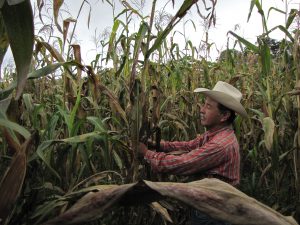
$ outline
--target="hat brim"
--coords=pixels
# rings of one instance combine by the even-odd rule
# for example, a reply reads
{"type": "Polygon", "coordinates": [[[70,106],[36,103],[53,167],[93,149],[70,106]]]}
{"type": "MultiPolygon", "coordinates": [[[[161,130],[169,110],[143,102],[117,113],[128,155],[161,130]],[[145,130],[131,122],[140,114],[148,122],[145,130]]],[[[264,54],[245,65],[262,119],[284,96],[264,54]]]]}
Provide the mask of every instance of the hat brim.
{"type": "Polygon", "coordinates": [[[229,95],[223,92],[210,90],[205,88],[198,88],[193,91],[195,92],[204,94],[204,95],[209,97],[221,104],[234,111],[240,115],[244,117],[248,117],[247,113],[243,106],[242,106],[240,102],[239,102],[235,99],[229,95]]]}

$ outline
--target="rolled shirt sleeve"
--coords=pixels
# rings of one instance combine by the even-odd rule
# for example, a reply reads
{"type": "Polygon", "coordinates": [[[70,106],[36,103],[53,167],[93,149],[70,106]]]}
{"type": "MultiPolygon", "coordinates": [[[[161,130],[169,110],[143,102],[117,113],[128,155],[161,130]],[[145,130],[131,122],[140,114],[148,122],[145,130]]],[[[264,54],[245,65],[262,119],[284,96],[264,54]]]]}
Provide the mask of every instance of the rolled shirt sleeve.
{"type": "Polygon", "coordinates": [[[185,151],[189,151],[188,152],[196,148],[201,145],[202,145],[203,139],[203,135],[199,135],[198,137],[190,141],[176,141],[172,142],[162,141],[160,145],[161,150],[164,152],[169,152],[181,150],[185,151]]]}
{"type": "Polygon", "coordinates": [[[162,173],[166,173],[178,175],[187,175],[199,173],[212,174],[218,174],[231,180],[234,185],[239,183],[240,175],[240,161],[239,146],[235,135],[233,129],[223,129],[212,134],[208,134],[208,139],[203,140],[203,136],[197,138],[189,142],[167,142],[163,146],[167,152],[155,152],[147,150],[144,156],[145,160],[151,165],[153,171],[162,173]],[[171,154],[175,151],[182,150],[187,151],[187,153],[179,155],[171,154]]]}

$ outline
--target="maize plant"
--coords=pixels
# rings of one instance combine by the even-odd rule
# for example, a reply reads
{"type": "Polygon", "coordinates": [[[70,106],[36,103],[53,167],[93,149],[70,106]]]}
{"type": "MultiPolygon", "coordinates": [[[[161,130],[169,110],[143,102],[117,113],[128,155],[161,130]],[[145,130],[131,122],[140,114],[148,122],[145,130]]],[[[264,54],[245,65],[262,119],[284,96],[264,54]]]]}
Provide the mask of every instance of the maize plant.
{"type": "MultiPolygon", "coordinates": [[[[43,1],[5,0],[0,5],[0,64],[10,46],[16,67],[2,69],[0,88],[0,224],[119,224],[123,222],[130,224],[185,224],[190,208],[197,208],[214,217],[236,224],[248,224],[253,221],[257,224],[297,224],[296,219],[299,223],[300,195],[299,167],[300,163],[299,58],[299,10],[295,9],[288,11],[272,7],[267,13],[282,13],[286,15],[286,22],[269,29],[268,19],[262,7],[262,1],[251,0],[248,21],[255,6],[261,16],[263,31],[254,44],[235,32],[229,30],[228,35],[234,39],[215,61],[210,60],[209,28],[216,23],[216,0],[184,0],[174,15],[158,10],[156,0],[152,1],[151,10],[143,15],[131,1],[122,1],[122,11],[117,11],[113,1],[101,1],[112,7],[113,24],[107,34],[94,38],[98,50],[90,64],[84,64],[81,55],[83,46],[75,42],[78,20],[84,7],[94,7],[86,0],[82,1],[81,6],[75,18],[67,17],[64,0],[43,1]],[[211,88],[219,79],[230,83],[242,90],[245,107],[249,115],[248,119],[236,118],[235,129],[240,144],[242,180],[238,190],[218,180],[203,180],[184,184],[185,177],[153,173],[138,156],[137,147],[139,142],[151,139],[158,142],[162,139],[171,141],[192,139],[204,131],[199,119],[199,104],[203,100],[193,94],[193,90],[198,87],[211,88]],[[199,46],[188,39],[183,19],[192,7],[196,7],[202,20],[207,25],[204,38],[199,46]],[[175,40],[175,26],[183,22],[184,50],[175,40]],[[286,38],[276,41],[270,37],[275,29],[282,31],[286,38]],[[220,205],[209,207],[209,200],[214,201],[220,199],[220,205]],[[137,30],[131,28],[134,20],[138,20],[137,30]],[[192,192],[197,192],[197,199],[189,197],[192,192]],[[239,210],[241,205],[247,210],[243,213],[239,210]],[[229,211],[228,204],[235,210],[229,211]],[[33,11],[38,14],[35,19],[33,11]]],[[[174,4],[174,0],[165,4],[174,4]]]]}

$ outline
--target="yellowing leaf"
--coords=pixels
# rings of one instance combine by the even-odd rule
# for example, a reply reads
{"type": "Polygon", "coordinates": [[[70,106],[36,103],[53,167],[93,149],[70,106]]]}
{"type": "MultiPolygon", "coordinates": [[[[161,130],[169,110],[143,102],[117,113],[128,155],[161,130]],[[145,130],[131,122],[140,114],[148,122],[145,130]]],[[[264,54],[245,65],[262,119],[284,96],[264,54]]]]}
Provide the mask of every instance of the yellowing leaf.
{"type": "Polygon", "coordinates": [[[263,129],[265,134],[264,137],[265,144],[268,151],[270,152],[272,148],[273,142],[273,136],[275,128],[275,124],[272,118],[268,117],[265,117],[263,120],[263,129]]]}

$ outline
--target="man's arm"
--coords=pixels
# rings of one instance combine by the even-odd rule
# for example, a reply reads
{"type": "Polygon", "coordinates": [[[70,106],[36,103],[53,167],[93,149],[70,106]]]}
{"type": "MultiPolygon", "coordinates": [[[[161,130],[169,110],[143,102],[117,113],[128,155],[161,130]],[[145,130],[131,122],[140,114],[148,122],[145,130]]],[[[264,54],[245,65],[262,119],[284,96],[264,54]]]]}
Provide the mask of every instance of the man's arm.
{"type": "Polygon", "coordinates": [[[227,158],[226,151],[223,146],[213,142],[210,142],[187,153],[186,154],[178,155],[167,154],[162,152],[153,152],[145,149],[141,152],[144,156],[145,160],[149,162],[153,170],[157,172],[169,173],[171,174],[186,175],[195,173],[207,170],[215,167],[223,163],[227,158]]]}
{"type": "MultiPolygon", "coordinates": [[[[161,141],[160,144],[160,151],[165,152],[179,151],[177,150],[188,152],[202,145],[203,137],[203,135],[201,135],[196,138],[192,140],[188,141],[173,141],[175,142],[161,141]]],[[[148,147],[150,150],[154,150],[156,145],[153,142],[149,141],[148,143],[148,147]]]]}

